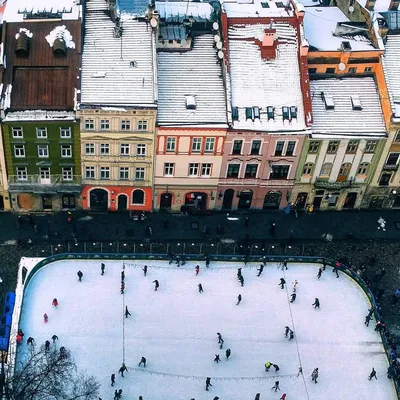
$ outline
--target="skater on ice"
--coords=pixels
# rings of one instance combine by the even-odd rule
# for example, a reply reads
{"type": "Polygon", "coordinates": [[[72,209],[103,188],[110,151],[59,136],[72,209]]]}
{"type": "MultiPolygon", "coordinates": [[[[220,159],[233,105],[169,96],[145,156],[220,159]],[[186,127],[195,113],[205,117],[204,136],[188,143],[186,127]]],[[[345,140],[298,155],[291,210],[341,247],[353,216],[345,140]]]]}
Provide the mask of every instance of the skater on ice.
{"type": "Polygon", "coordinates": [[[244,285],[244,277],[241,275],[239,278],[239,283],[240,281],[242,288],[244,285]]]}
{"type": "Polygon", "coordinates": [[[148,268],[147,265],[144,265],[143,269],[142,269],[144,276],[147,276],[147,272],[148,268]]]}
{"type": "Polygon", "coordinates": [[[195,275],[197,276],[199,274],[200,270],[200,266],[198,264],[195,268],[195,275]]]}
{"type": "Polygon", "coordinates": [[[198,289],[199,293],[203,293],[203,289],[202,284],[198,284],[198,289]]]}
{"type": "Polygon", "coordinates": [[[44,323],[48,323],[48,316],[46,312],[43,316],[44,320],[44,323]]]}
{"type": "Polygon", "coordinates": [[[125,284],[124,282],[121,282],[121,286],[120,291],[121,294],[124,294],[125,284]]]}
{"type": "Polygon", "coordinates": [[[293,283],[293,292],[296,292],[297,290],[298,281],[296,279],[293,283]]]}
{"type": "Polygon", "coordinates": [[[269,372],[270,367],[273,365],[272,363],[268,361],[269,362],[265,363],[265,371],[268,372],[269,372]]]}
{"type": "Polygon", "coordinates": [[[280,284],[279,284],[281,287],[281,289],[284,289],[284,286],[286,282],[284,278],[280,278],[280,284]]]}
{"type": "Polygon", "coordinates": [[[287,326],[285,326],[285,337],[287,338],[290,331],[290,328],[287,326]]]}
{"type": "Polygon", "coordinates": [[[211,384],[211,379],[212,378],[208,377],[206,379],[206,391],[209,391],[209,387],[210,387],[214,386],[211,384]]]}
{"type": "Polygon", "coordinates": [[[284,267],[287,271],[288,270],[287,261],[285,261],[287,260],[283,261],[283,265],[282,269],[284,269],[284,267]]]}
{"type": "Polygon", "coordinates": [[[365,318],[365,324],[368,328],[369,325],[369,323],[372,319],[372,316],[371,316],[368,314],[365,318]]]}
{"type": "Polygon", "coordinates": [[[242,299],[242,298],[241,294],[239,294],[237,299],[238,299],[237,303],[235,304],[238,305],[241,303],[242,299]]]}
{"type": "Polygon", "coordinates": [[[222,338],[220,344],[220,349],[224,348],[223,347],[224,341],[222,338]]]}
{"type": "Polygon", "coordinates": [[[293,303],[296,299],[297,296],[296,293],[293,293],[292,292],[291,297],[290,303],[293,303]]]}
{"type": "Polygon", "coordinates": [[[231,354],[231,349],[228,348],[226,351],[226,359],[228,360],[231,354]]]}
{"type": "Polygon", "coordinates": [[[158,280],[153,280],[155,281],[151,282],[155,284],[155,288],[154,291],[157,291],[159,287],[159,284],[158,280]]]}
{"type": "Polygon", "coordinates": [[[286,396],[287,396],[285,392],[281,397],[280,400],[286,400],[286,396]]]}
{"type": "Polygon", "coordinates": [[[257,393],[254,399],[255,400],[260,400],[260,393],[257,393]]]}
{"type": "Polygon", "coordinates": [[[375,378],[377,380],[376,370],[375,372],[374,368],[372,368],[372,370],[369,376],[369,380],[372,380],[370,379],[375,378]]]}
{"type": "Polygon", "coordinates": [[[290,330],[289,337],[289,341],[294,339],[294,334],[293,330],[290,330]]]}
{"type": "Polygon", "coordinates": [[[273,387],[272,386],[271,390],[275,390],[276,393],[278,389],[279,390],[280,390],[279,383],[279,381],[275,381],[275,383],[273,387]]]}
{"type": "Polygon", "coordinates": [[[79,270],[77,273],[78,279],[80,283],[82,280],[83,275],[82,271],[79,270]]]}
{"type": "Polygon", "coordinates": [[[105,264],[103,263],[101,263],[101,275],[103,276],[105,272],[105,264]]]}
{"type": "Polygon", "coordinates": [[[265,265],[261,264],[259,269],[257,270],[258,272],[257,276],[260,276],[262,274],[264,267],[264,266],[265,265]]]}
{"type": "Polygon", "coordinates": [[[127,317],[132,315],[131,314],[129,311],[127,305],[125,308],[125,318],[129,318],[127,317]]]}
{"type": "Polygon", "coordinates": [[[115,382],[115,379],[116,377],[114,373],[112,374],[111,375],[111,386],[114,386],[115,382]]]}
{"type": "Polygon", "coordinates": [[[335,267],[333,269],[333,273],[336,273],[336,277],[339,278],[339,275],[338,270],[341,266],[340,262],[336,262],[335,265],[335,267]]]}
{"type": "Polygon", "coordinates": [[[214,363],[215,362],[219,363],[221,361],[220,358],[219,354],[216,354],[214,359],[214,363]]]}
{"type": "Polygon", "coordinates": [[[320,278],[321,278],[323,270],[321,269],[323,268],[319,268],[317,276],[318,281],[320,278]]]}
{"type": "Polygon", "coordinates": [[[273,364],[273,366],[275,370],[275,372],[278,372],[280,369],[278,365],[277,364],[273,364]]]}
{"type": "Polygon", "coordinates": [[[317,307],[319,310],[320,306],[320,302],[318,298],[315,298],[315,302],[312,304],[316,310],[317,307]]]}
{"type": "Polygon", "coordinates": [[[54,345],[55,341],[59,339],[57,335],[54,334],[51,338],[53,342],[54,345]]]}
{"type": "Polygon", "coordinates": [[[303,375],[303,371],[301,366],[300,365],[297,376],[298,377],[301,375],[303,375]]]}
{"type": "Polygon", "coordinates": [[[35,341],[33,337],[29,337],[27,340],[27,344],[30,344],[32,347],[35,343],[35,341]]]}
{"type": "Polygon", "coordinates": [[[118,390],[115,390],[114,395],[114,400],[118,400],[119,398],[118,390]]]}
{"type": "Polygon", "coordinates": [[[125,364],[126,363],[123,363],[118,372],[119,373],[120,373],[122,377],[124,377],[124,373],[125,371],[127,372],[128,370],[125,364]]]}
{"type": "Polygon", "coordinates": [[[58,302],[57,298],[54,298],[52,302],[52,306],[56,308],[58,308],[58,302]]]}
{"type": "Polygon", "coordinates": [[[315,383],[316,385],[317,381],[319,372],[318,373],[318,368],[315,368],[312,373],[311,375],[312,381],[316,382],[315,383]]]}
{"type": "Polygon", "coordinates": [[[139,366],[141,366],[143,363],[143,367],[146,367],[146,361],[147,361],[145,357],[142,356],[140,361],[138,365],[139,366]]]}
{"type": "Polygon", "coordinates": [[[125,272],[123,271],[121,271],[121,282],[124,283],[125,277],[125,272]]]}
{"type": "Polygon", "coordinates": [[[223,339],[221,333],[217,332],[218,342],[219,345],[223,339]]]}
{"type": "Polygon", "coordinates": [[[51,341],[47,340],[45,342],[45,351],[49,351],[50,349],[50,342],[51,341]]]}

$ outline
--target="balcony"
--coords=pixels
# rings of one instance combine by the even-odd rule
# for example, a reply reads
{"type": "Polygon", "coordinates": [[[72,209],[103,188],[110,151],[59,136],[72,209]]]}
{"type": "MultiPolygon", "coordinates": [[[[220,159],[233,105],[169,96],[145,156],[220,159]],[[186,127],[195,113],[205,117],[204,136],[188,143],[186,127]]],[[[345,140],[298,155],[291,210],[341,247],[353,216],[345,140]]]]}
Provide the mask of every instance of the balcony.
{"type": "Polygon", "coordinates": [[[17,192],[22,192],[40,194],[74,193],[81,193],[81,176],[73,176],[71,180],[65,180],[62,175],[51,175],[47,178],[44,178],[39,175],[28,175],[25,180],[18,179],[18,176],[9,176],[9,181],[8,179],[10,193],[17,192]]]}
{"type": "Polygon", "coordinates": [[[398,165],[396,164],[384,164],[383,169],[383,170],[390,171],[397,171],[398,167],[398,165]]]}
{"type": "Polygon", "coordinates": [[[349,180],[341,182],[330,182],[326,180],[319,178],[317,178],[314,184],[315,187],[318,188],[330,190],[342,190],[340,189],[348,188],[352,186],[353,182],[352,180],[349,180]]]}

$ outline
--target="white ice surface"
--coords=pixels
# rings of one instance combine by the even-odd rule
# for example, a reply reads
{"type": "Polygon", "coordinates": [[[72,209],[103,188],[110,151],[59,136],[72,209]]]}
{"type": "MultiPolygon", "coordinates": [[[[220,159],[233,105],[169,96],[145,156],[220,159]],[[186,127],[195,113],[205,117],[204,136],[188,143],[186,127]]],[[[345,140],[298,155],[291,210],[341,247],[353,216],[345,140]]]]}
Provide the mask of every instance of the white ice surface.
{"type": "MultiPolygon", "coordinates": [[[[313,265],[290,265],[285,275],[289,291],[281,290],[278,284],[283,272],[274,265],[268,265],[261,276],[257,278],[256,263],[243,268],[245,286],[241,288],[236,277],[237,263],[212,263],[208,270],[202,262],[200,275],[195,277],[193,262],[179,269],[164,262],[132,262],[126,266],[126,288],[124,296],[120,294],[120,276],[122,261],[106,261],[106,274],[100,275],[100,260],[55,262],[41,269],[33,278],[26,289],[20,327],[40,345],[54,334],[59,336],[58,346],[67,346],[79,367],[96,376],[102,385],[100,397],[106,400],[113,398],[114,389],[123,388],[123,399],[137,399],[140,394],[146,400],[210,400],[217,396],[222,400],[252,399],[260,391],[262,400],[278,400],[283,393],[287,393],[287,400],[301,400],[396,399],[392,382],[386,378],[387,361],[380,339],[373,327],[374,322],[367,328],[363,323],[369,304],[364,294],[352,280],[343,275],[338,280],[330,267],[325,271],[320,281],[316,280],[317,267],[313,265]],[[292,313],[297,341],[288,342],[283,336],[285,324],[293,328],[292,313]],[[296,302],[290,305],[288,298],[294,278],[299,281],[296,302]],[[122,379],[117,373],[122,361],[124,347],[128,371],[122,379]],[[265,372],[264,365],[268,360],[280,366],[279,377],[273,371],[265,372]],[[311,382],[310,374],[316,366],[320,372],[318,384],[311,382]],[[225,341],[224,349],[219,351],[216,332],[221,332],[225,341]],[[368,375],[373,367],[377,370],[378,380],[368,381],[368,375]],[[123,304],[127,304],[132,315],[127,320],[123,317],[123,304]],[[146,369],[136,367],[142,355],[148,362],[146,369]],[[275,380],[279,380],[281,391],[277,393],[270,390],[275,380]],[[206,393],[204,383],[207,376],[211,377],[212,388],[206,393]],[[315,310],[311,305],[317,296],[321,302],[321,310],[315,310]],[[305,378],[296,377],[300,358],[305,378]],[[118,375],[115,387],[110,387],[111,372],[118,375]],[[226,347],[232,350],[232,357],[227,362],[224,356],[226,347]],[[148,276],[144,277],[141,269],[144,264],[149,265],[148,276]],[[50,304],[56,296],[60,307],[54,310],[50,304]],[[219,365],[212,361],[215,354],[220,354],[222,361],[219,365]],[[85,275],[79,284],[76,273],[80,269],[85,275]],[[159,279],[160,289],[156,293],[152,282],[159,279]],[[243,295],[242,304],[235,306],[238,293],[243,295]],[[203,283],[204,293],[198,294],[197,283],[203,283]],[[45,311],[49,317],[48,325],[42,322],[45,311]],[[125,323],[125,344],[123,340],[123,323],[125,323]]],[[[20,349],[26,349],[25,342],[20,349]]]]}

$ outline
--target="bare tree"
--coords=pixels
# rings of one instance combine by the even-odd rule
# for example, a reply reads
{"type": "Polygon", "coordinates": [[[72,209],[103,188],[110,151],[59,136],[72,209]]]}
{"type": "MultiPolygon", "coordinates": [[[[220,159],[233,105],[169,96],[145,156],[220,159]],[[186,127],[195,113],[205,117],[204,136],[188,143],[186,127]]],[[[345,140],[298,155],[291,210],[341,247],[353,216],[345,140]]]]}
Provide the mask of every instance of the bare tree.
{"type": "Polygon", "coordinates": [[[77,370],[77,367],[68,350],[64,348],[45,351],[43,347],[37,352],[32,346],[30,351],[20,355],[21,360],[17,364],[14,370],[5,377],[4,388],[5,400],[93,400],[98,398],[100,385],[95,378],[77,370]]]}

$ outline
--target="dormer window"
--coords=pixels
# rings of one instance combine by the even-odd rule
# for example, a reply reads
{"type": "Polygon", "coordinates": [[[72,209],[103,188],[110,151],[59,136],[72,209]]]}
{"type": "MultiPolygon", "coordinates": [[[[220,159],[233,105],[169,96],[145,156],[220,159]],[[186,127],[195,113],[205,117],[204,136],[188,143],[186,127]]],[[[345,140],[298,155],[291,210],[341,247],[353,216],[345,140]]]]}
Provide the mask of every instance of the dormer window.
{"type": "Polygon", "coordinates": [[[358,95],[351,95],[351,99],[352,105],[353,110],[362,110],[362,107],[360,99],[358,95]]]}
{"type": "Polygon", "coordinates": [[[246,107],[246,120],[251,119],[253,120],[253,111],[251,107],[246,107]]]}
{"type": "Polygon", "coordinates": [[[289,108],[285,106],[286,107],[282,107],[282,116],[283,120],[289,120],[289,108]]]}
{"type": "Polygon", "coordinates": [[[234,121],[238,121],[239,118],[238,107],[233,107],[232,110],[232,120],[234,121]]]}
{"type": "Polygon", "coordinates": [[[196,100],[195,96],[190,95],[186,95],[188,96],[185,96],[186,102],[186,109],[191,110],[195,110],[197,106],[196,104],[196,100]]]}
{"type": "Polygon", "coordinates": [[[259,107],[253,107],[253,111],[254,119],[260,119],[260,111],[259,107]]]}
{"type": "Polygon", "coordinates": [[[333,96],[329,95],[324,95],[326,94],[322,93],[322,96],[324,100],[325,105],[325,109],[327,110],[331,110],[335,108],[335,106],[333,96]]]}
{"type": "Polygon", "coordinates": [[[273,119],[274,119],[274,107],[270,106],[267,107],[267,112],[268,120],[273,119]]]}
{"type": "Polygon", "coordinates": [[[290,109],[290,115],[291,119],[297,119],[297,107],[293,106],[291,106],[290,109]]]}

